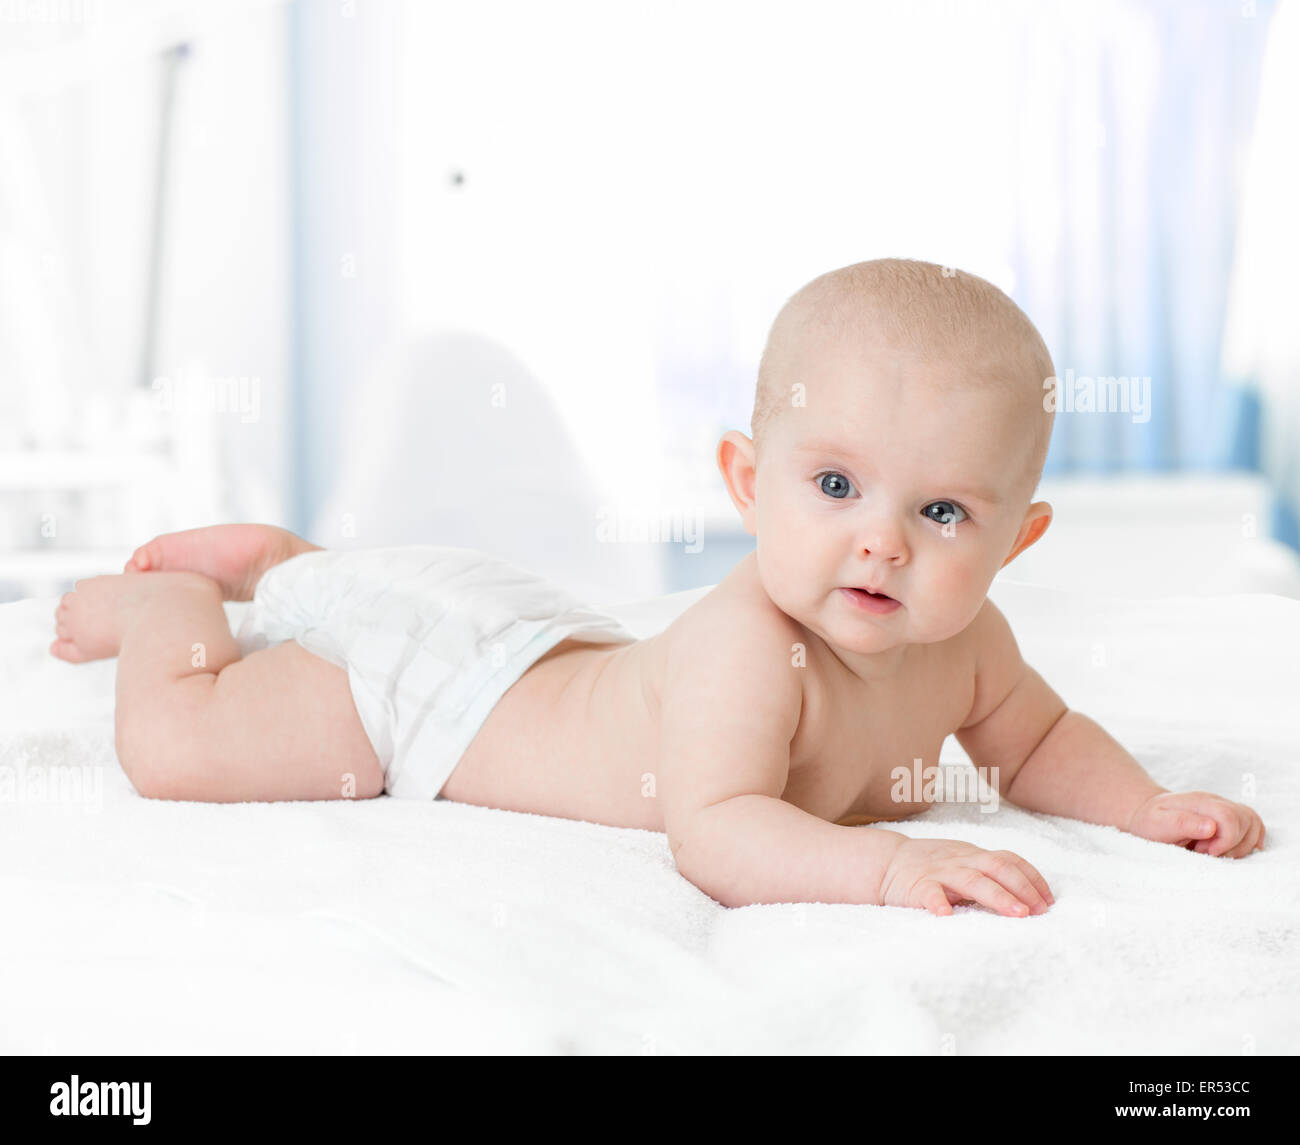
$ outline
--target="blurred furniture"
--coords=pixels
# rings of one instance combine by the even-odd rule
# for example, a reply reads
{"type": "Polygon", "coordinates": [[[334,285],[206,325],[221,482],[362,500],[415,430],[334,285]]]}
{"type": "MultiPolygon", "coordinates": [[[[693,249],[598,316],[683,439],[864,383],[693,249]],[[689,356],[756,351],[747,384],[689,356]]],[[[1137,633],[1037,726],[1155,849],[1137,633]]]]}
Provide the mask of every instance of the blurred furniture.
{"type": "Polygon", "coordinates": [[[0,452],[0,492],[10,516],[8,532],[20,542],[0,552],[0,600],[58,594],[80,578],[119,571],[135,545],[197,513],[202,521],[222,518],[219,457],[213,417],[201,410],[161,410],[154,391],[128,391],[122,403],[106,403],[116,416],[113,432],[105,435],[98,446],[0,452]],[[59,542],[64,517],[78,520],[77,536],[100,544],[63,548],[59,542]],[[113,544],[109,537],[135,537],[132,545],[113,544]]]}
{"type": "Polygon", "coordinates": [[[1127,598],[1267,593],[1300,599],[1300,558],[1293,549],[1266,535],[1271,511],[1270,486],[1260,475],[1243,472],[1136,475],[1044,479],[1035,498],[1053,504],[1054,521],[1042,538],[1003,569],[998,578],[1127,598]]]}
{"type": "Polygon", "coordinates": [[[594,605],[662,592],[660,545],[611,539],[601,523],[620,509],[617,474],[608,475],[603,486],[586,467],[561,413],[546,387],[516,355],[495,340],[471,331],[443,330],[396,345],[354,391],[334,485],[311,526],[309,538],[330,549],[424,543],[478,548],[551,577],[594,605]]]}
{"type": "MultiPolygon", "coordinates": [[[[35,443],[0,456],[0,492],[28,505],[27,524],[36,534],[25,548],[21,509],[9,531],[18,544],[0,557],[0,582],[7,582],[18,595],[48,595],[80,577],[119,570],[130,550],[58,547],[60,509],[40,510],[42,504],[91,509],[98,495],[116,490],[128,516],[140,501],[165,502],[194,484],[193,453],[177,438],[181,420],[170,416],[154,389],[160,282],[168,198],[171,122],[176,89],[176,73],[189,51],[187,44],[168,45],[157,58],[164,70],[158,98],[151,218],[135,391],[121,390],[108,378],[95,395],[96,400],[65,411],[76,424],[59,426],[61,441],[35,443]]],[[[84,46],[79,40],[64,43],[64,58],[84,46]]],[[[74,68],[66,78],[72,83],[82,78],[74,68]]],[[[30,386],[37,380],[27,375],[20,381],[30,386]]],[[[38,405],[39,393],[29,400],[38,405]]]]}
{"type": "Polygon", "coordinates": [[[276,101],[288,66],[282,0],[235,0],[219,6],[192,0],[141,0],[130,5],[101,6],[94,20],[10,22],[0,43],[0,402],[0,599],[55,592],[79,577],[119,570],[131,548],[158,531],[231,518],[278,520],[288,465],[283,437],[287,348],[288,253],[277,240],[284,232],[287,100],[276,101]],[[224,405],[232,384],[258,386],[254,413],[224,405]]]}

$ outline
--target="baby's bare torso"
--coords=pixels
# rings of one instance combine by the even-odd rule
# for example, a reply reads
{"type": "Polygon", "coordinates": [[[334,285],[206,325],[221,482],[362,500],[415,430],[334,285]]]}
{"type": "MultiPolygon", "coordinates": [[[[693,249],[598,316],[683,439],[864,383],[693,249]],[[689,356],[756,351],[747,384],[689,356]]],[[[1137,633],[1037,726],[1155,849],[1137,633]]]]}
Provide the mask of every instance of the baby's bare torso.
{"type": "MultiPolygon", "coordinates": [[[[534,664],[498,702],[443,788],[442,797],[459,802],[662,831],[663,821],[654,796],[659,749],[660,699],[669,649],[674,641],[692,640],[702,610],[745,604],[758,622],[766,622],[774,608],[759,583],[754,555],[743,559],[726,579],[655,637],[617,646],[565,641],[534,664]]],[[[894,768],[935,765],[945,737],[961,724],[971,708],[974,685],[973,659],[965,632],[940,643],[909,646],[899,671],[888,680],[867,685],[851,673],[819,637],[799,627],[797,635],[806,648],[804,667],[791,667],[803,695],[799,723],[790,744],[790,769],[782,799],[825,820],[854,822],[902,818],[926,809],[921,802],[895,802],[891,797],[894,768]]]]}

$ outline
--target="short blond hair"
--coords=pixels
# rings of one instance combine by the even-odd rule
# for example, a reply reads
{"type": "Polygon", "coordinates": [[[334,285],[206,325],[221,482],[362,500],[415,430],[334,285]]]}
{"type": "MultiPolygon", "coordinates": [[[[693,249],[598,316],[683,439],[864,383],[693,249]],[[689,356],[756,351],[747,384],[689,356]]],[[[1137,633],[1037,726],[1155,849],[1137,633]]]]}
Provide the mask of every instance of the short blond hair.
{"type": "MultiPolygon", "coordinates": [[[[954,372],[954,385],[991,384],[1007,390],[1035,391],[1041,408],[1044,381],[1055,375],[1051,356],[1033,323],[1003,291],[979,276],[920,260],[885,258],[856,263],[819,275],[790,297],[774,319],[759,366],[750,433],[757,447],[774,419],[790,404],[789,369],[810,340],[850,337],[873,340],[931,361],[959,359],[970,368],[954,372]]],[[[1031,458],[1035,485],[1046,456],[1053,417],[1051,410],[1043,409],[1031,458]]]]}

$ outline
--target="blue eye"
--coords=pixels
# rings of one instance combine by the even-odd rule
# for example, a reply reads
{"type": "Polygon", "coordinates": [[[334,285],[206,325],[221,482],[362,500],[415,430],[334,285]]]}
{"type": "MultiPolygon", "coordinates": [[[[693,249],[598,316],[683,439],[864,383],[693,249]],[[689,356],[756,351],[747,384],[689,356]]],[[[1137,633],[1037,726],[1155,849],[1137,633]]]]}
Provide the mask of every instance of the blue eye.
{"type": "Polygon", "coordinates": [[[823,475],[818,480],[821,491],[831,497],[841,499],[848,497],[852,486],[848,479],[839,473],[832,472],[823,475]]]}
{"type": "Polygon", "coordinates": [[[939,524],[958,523],[967,519],[969,515],[961,507],[950,501],[936,501],[922,508],[922,515],[939,524]],[[932,509],[938,512],[931,513],[932,509]]]}

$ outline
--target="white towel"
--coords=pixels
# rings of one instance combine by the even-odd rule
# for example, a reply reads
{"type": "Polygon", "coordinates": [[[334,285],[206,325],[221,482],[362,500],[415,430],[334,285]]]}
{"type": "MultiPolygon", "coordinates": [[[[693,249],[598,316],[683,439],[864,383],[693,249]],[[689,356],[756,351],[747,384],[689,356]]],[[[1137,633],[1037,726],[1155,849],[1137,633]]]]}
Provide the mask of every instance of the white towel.
{"type": "MultiPolygon", "coordinates": [[[[952,837],[1021,853],[1046,875],[1058,900],[1048,915],[1011,920],[970,905],[943,919],[893,906],[780,905],[724,910],[675,872],[664,835],[453,804],[384,799],[359,802],[218,805],[163,803],[137,798],[112,758],[112,661],[72,667],[48,657],[53,599],[0,605],[0,895],[7,924],[0,969],[15,988],[0,998],[0,1052],[87,1053],[747,1052],[1271,1054],[1300,1052],[1300,889],[1295,876],[1300,734],[1293,719],[1300,639],[1300,602],[1262,596],[1121,603],[999,582],[994,591],[1029,661],[1076,707],[1104,723],[1166,787],[1217,791],[1256,806],[1269,829],[1264,850],[1242,861],[1218,859],[1091,825],[1004,808],[988,816],[972,805],[943,805],[894,828],[912,837],[952,837]],[[98,807],[35,801],[35,776],[82,765],[102,778],[98,807]],[[22,802],[13,798],[19,780],[33,783],[22,802]]],[[[700,593],[609,609],[639,636],[659,629],[700,593]]],[[[964,758],[951,739],[942,758],[964,758]]]]}

